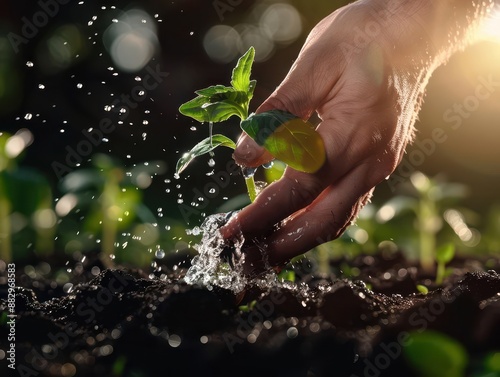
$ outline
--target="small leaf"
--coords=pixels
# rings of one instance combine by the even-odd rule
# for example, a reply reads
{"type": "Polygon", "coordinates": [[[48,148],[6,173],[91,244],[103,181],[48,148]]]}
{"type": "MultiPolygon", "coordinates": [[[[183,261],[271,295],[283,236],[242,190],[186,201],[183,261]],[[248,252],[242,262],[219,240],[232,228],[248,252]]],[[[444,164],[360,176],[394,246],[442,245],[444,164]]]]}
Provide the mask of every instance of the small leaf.
{"type": "Polygon", "coordinates": [[[450,262],[453,258],[455,254],[455,247],[453,243],[450,243],[443,245],[436,250],[436,260],[440,263],[441,263],[445,264],[450,262]]]}
{"type": "Polygon", "coordinates": [[[231,85],[237,90],[248,92],[250,87],[250,80],[251,70],[253,63],[255,55],[255,51],[254,47],[250,47],[248,51],[244,55],[240,57],[232,73],[231,85]]]}
{"type": "Polygon", "coordinates": [[[249,86],[249,90],[248,88],[247,94],[248,102],[250,102],[250,101],[253,97],[254,92],[257,82],[256,80],[251,80],[249,86]]]}
{"type": "Polygon", "coordinates": [[[461,343],[445,334],[428,330],[423,332],[419,332],[415,331],[411,333],[408,343],[403,349],[406,358],[419,376],[432,377],[459,377],[464,376],[468,360],[468,355],[461,343]]]}
{"type": "Polygon", "coordinates": [[[223,135],[218,134],[212,136],[212,138],[209,137],[203,140],[194,146],[190,151],[186,153],[178,160],[176,168],[176,173],[179,174],[186,169],[189,164],[197,157],[204,154],[208,153],[218,147],[223,146],[235,149],[236,145],[232,140],[227,137],[223,135]]]}
{"type": "Polygon", "coordinates": [[[211,86],[203,89],[197,90],[194,92],[200,96],[210,97],[216,94],[225,93],[234,91],[234,88],[225,86],[223,85],[214,85],[216,86],[211,86]]]}
{"type": "Polygon", "coordinates": [[[202,123],[210,121],[209,116],[205,110],[206,104],[209,104],[209,98],[201,95],[181,105],[179,108],[180,113],[184,115],[192,118],[202,123]]]}
{"type": "Polygon", "coordinates": [[[424,285],[417,284],[416,287],[419,292],[425,295],[427,295],[429,293],[429,289],[424,285]]]}
{"type": "Polygon", "coordinates": [[[228,119],[234,115],[243,118],[245,114],[243,112],[243,106],[246,106],[247,98],[247,94],[241,91],[237,91],[232,88],[220,85],[214,86],[197,91],[197,94],[204,93],[180,106],[179,110],[183,115],[188,116],[200,122],[221,122],[228,119]]]}
{"type": "Polygon", "coordinates": [[[207,105],[203,109],[207,115],[207,121],[212,122],[220,122],[224,121],[228,119],[232,116],[238,116],[242,119],[243,115],[241,112],[241,108],[234,102],[228,100],[229,101],[221,101],[207,105]]]}
{"type": "Polygon", "coordinates": [[[291,113],[279,110],[272,110],[258,114],[253,114],[241,122],[241,128],[260,145],[266,149],[277,159],[285,163],[294,169],[305,172],[313,173],[320,169],[324,163],[326,158],[324,144],[320,135],[316,132],[311,124],[302,120],[291,113]]]}

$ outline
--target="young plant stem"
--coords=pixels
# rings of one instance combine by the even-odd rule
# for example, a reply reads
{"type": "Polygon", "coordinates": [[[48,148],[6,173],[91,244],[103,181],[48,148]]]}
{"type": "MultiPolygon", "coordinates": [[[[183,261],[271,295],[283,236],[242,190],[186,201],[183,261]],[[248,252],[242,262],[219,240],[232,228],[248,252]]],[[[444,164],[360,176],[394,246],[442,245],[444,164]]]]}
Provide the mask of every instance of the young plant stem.
{"type": "Polygon", "coordinates": [[[251,203],[252,201],[253,203],[257,196],[257,191],[254,178],[255,177],[251,176],[245,179],[247,190],[251,203]]]}
{"type": "Polygon", "coordinates": [[[438,262],[437,265],[436,277],[435,282],[437,285],[441,285],[443,283],[445,274],[445,263],[441,262],[438,262]]]}
{"type": "Polygon", "coordinates": [[[434,263],[436,243],[434,226],[433,223],[436,210],[433,201],[425,197],[420,200],[418,212],[418,220],[420,244],[420,264],[424,272],[430,273],[434,268],[434,263]]]}
{"type": "Polygon", "coordinates": [[[110,176],[104,187],[101,199],[102,223],[102,261],[106,268],[111,268],[114,266],[114,262],[111,255],[114,255],[117,230],[117,226],[116,215],[114,214],[115,204],[115,200],[119,187],[112,174],[110,176]]]}

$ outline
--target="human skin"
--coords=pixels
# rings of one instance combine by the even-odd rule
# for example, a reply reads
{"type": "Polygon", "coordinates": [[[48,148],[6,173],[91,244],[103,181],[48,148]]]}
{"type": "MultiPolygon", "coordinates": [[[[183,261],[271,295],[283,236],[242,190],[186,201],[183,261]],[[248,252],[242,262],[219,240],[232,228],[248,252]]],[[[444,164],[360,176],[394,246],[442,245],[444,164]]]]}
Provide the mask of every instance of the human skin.
{"type": "MultiPolygon", "coordinates": [[[[318,23],[310,33],[289,72],[280,85],[257,109],[257,113],[275,109],[286,110],[306,120],[316,113],[320,120],[317,130],[324,141],[326,152],[326,163],[314,175],[287,168],[282,178],[265,188],[253,203],[243,209],[220,229],[224,238],[229,239],[244,236],[250,246],[246,251],[246,271],[255,272],[262,269],[261,249],[265,249],[266,256],[271,266],[279,266],[323,243],[338,238],[355,220],[359,212],[370,199],[376,186],[391,174],[402,160],[407,145],[412,141],[415,123],[429,79],[436,68],[446,63],[453,53],[466,47],[475,41],[475,32],[493,5],[493,0],[476,5],[471,0],[360,0],[338,9],[318,23]],[[266,247],[251,246],[253,238],[266,247]]],[[[233,157],[241,166],[256,167],[272,160],[272,156],[244,133],[240,138],[233,157]]]]}

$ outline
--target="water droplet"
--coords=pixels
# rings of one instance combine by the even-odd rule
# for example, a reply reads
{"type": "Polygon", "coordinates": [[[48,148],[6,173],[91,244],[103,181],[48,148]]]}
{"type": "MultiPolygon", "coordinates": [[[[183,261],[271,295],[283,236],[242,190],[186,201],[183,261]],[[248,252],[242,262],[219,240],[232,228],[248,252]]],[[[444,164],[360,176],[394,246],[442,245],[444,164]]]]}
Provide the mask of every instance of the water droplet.
{"type": "Polygon", "coordinates": [[[274,164],[274,161],[271,161],[267,163],[262,165],[264,167],[262,168],[268,169],[272,168],[274,164]]]}
{"type": "Polygon", "coordinates": [[[104,109],[106,112],[110,112],[112,110],[112,106],[110,105],[106,105],[104,108],[104,109]]]}
{"type": "Polygon", "coordinates": [[[164,250],[160,249],[157,249],[155,252],[155,257],[158,259],[163,259],[165,255],[165,254],[164,250]]]}
{"type": "Polygon", "coordinates": [[[73,284],[71,283],[67,283],[63,285],[63,290],[65,293],[69,293],[71,292],[73,288],[73,284]]]}
{"type": "Polygon", "coordinates": [[[38,88],[42,90],[45,89],[45,85],[41,84],[40,85],[39,83],[38,88]]]}
{"type": "Polygon", "coordinates": [[[35,64],[31,61],[27,61],[26,64],[27,67],[32,68],[34,65],[35,64]]]}
{"type": "Polygon", "coordinates": [[[249,179],[249,178],[253,177],[257,169],[258,168],[243,167],[242,169],[242,173],[245,179],[249,179]]]}
{"type": "Polygon", "coordinates": [[[147,120],[143,120],[142,124],[144,125],[148,125],[149,123],[149,121],[147,120]]]}
{"type": "Polygon", "coordinates": [[[24,120],[31,120],[33,115],[31,113],[27,113],[24,118],[26,119],[24,120]]]}
{"type": "Polygon", "coordinates": [[[79,89],[83,88],[83,84],[81,83],[79,83],[75,86],[79,89]]]}
{"type": "Polygon", "coordinates": [[[209,158],[208,165],[210,167],[214,167],[215,165],[215,161],[212,157],[210,160],[209,158]]]}

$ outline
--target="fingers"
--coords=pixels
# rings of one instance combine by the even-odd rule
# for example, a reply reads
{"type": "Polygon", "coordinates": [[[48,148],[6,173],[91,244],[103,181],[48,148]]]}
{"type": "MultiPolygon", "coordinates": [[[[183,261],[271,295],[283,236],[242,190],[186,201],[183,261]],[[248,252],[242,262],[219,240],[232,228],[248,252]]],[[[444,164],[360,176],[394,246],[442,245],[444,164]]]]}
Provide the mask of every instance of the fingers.
{"type": "Polygon", "coordinates": [[[260,146],[249,136],[245,132],[240,137],[237,143],[237,146],[233,153],[233,157],[236,163],[243,166],[250,167],[257,167],[267,163],[273,160],[274,158],[266,149],[260,146]]]}
{"type": "Polygon", "coordinates": [[[234,237],[241,233],[248,237],[272,232],[275,225],[288,216],[311,203],[321,192],[327,185],[327,180],[319,175],[314,175],[302,173],[289,169],[287,169],[283,177],[270,185],[261,192],[253,203],[243,209],[226,224],[221,230],[222,234],[226,239],[234,237]]]}
{"type": "Polygon", "coordinates": [[[247,254],[245,270],[255,272],[263,269],[264,265],[262,261],[264,252],[266,261],[272,266],[282,266],[291,259],[308,251],[321,244],[338,238],[356,217],[361,209],[369,200],[373,191],[360,184],[368,173],[366,167],[360,167],[334,185],[328,186],[312,204],[288,217],[265,241],[265,245],[260,250],[256,247],[248,250],[247,254]]]}

